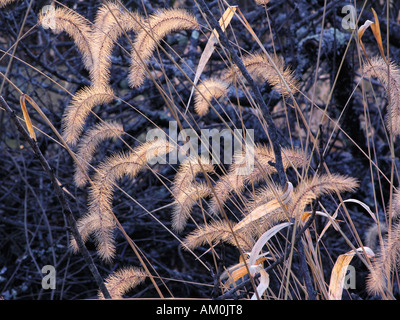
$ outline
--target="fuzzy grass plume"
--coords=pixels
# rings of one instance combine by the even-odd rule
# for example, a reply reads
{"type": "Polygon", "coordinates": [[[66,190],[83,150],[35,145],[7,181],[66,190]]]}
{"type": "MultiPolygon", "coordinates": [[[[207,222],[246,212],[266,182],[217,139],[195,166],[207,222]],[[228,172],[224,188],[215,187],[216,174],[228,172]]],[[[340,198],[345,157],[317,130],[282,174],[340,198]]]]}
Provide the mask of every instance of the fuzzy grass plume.
{"type": "Polygon", "coordinates": [[[254,195],[252,195],[250,199],[246,201],[246,205],[248,214],[235,226],[234,231],[240,230],[243,228],[251,228],[255,224],[254,232],[261,233],[268,229],[278,222],[288,220],[289,216],[286,207],[283,207],[291,200],[293,189],[292,183],[288,183],[284,191],[279,185],[271,184],[256,190],[254,195]]]}
{"type": "Polygon", "coordinates": [[[114,92],[109,86],[99,87],[90,86],[82,89],[77,92],[69,105],[66,109],[63,118],[63,137],[68,144],[76,145],[83,130],[84,125],[87,118],[94,107],[100,105],[111,103],[114,99],[114,92]]]}
{"type": "Polygon", "coordinates": [[[400,264],[400,225],[398,218],[400,215],[399,210],[400,194],[397,189],[393,196],[392,207],[392,211],[389,215],[392,220],[390,231],[386,225],[381,229],[381,233],[387,231],[382,244],[379,249],[379,251],[376,255],[376,259],[373,261],[372,270],[371,270],[367,280],[367,289],[370,294],[375,295],[380,294],[384,296],[387,292],[386,290],[391,284],[392,273],[400,264]]]}
{"type": "Polygon", "coordinates": [[[180,232],[185,228],[187,221],[191,214],[191,210],[196,203],[202,199],[207,197],[211,194],[211,190],[207,184],[202,182],[203,183],[196,183],[191,185],[187,188],[176,195],[173,203],[172,226],[175,231],[180,232]]]}
{"type": "Polygon", "coordinates": [[[387,130],[394,136],[400,135],[400,71],[397,65],[392,62],[388,63],[381,57],[378,56],[371,59],[369,64],[368,62],[364,67],[363,70],[364,75],[368,77],[373,77],[377,78],[385,88],[388,97],[389,103],[389,110],[385,118],[387,130]]]}
{"type": "Polygon", "coordinates": [[[292,189],[290,182],[284,191],[275,186],[269,186],[260,190],[257,190],[256,197],[252,200],[253,204],[248,206],[252,210],[234,227],[234,231],[254,225],[259,229],[263,231],[267,229],[278,222],[292,219],[293,218],[301,219],[307,206],[314,200],[323,195],[330,194],[336,192],[340,193],[353,191],[358,185],[357,181],[353,178],[339,175],[317,175],[311,178],[307,178],[300,181],[296,188],[292,189]],[[261,194],[265,191],[265,195],[261,194]],[[264,202],[268,199],[268,202],[264,202]]]}
{"type": "Polygon", "coordinates": [[[88,180],[88,172],[90,167],[90,163],[97,148],[104,140],[109,139],[116,139],[124,134],[123,126],[116,122],[103,122],[97,124],[85,133],[79,143],[77,151],[77,157],[80,161],[80,165],[75,164],[75,171],[74,178],[75,184],[79,187],[84,187],[88,180]]]}
{"type": "MultiPolygon", "coordinates": [[[[89,239],[90,235],[93,235],[94,240],[99,257],[105,261],[110,262],[115,255],[116,250],[114,237],[113,233],[116,225],[112,215],[109,214],[103,215],[96,213],[88,213],[83,216],[77,221],[77,226],[82,239],[85,243],[89,239]]],[[[75,240],[72,236],[70,244],[72,251],[76,253],[80,250],[75,240]]]]}
{"type": "Polygon", "coordinates": [[[174,198],[174,208],[172,222],[173,220],[173,229],[180,232],[185,228],[187,219],[190,217],[191,210],[197,201],[210,195],[211,191],[207,184],[203,182],[197,182],[195,181],[197,174],[201,173],[206,174],[214,172],[214,167],[208,158],[202,156],[200,157],[190,157],[181,164],[177,173],[175,176],[174,182],[172,188],[172,194],[174,198]]]}
{"type": "Polygon", "coordinates": [[[210,104],[213,98],[216,99],[226,96],[228,92],[229,83],[223,81],[217,78],[212,78],[204,81],[197,86],[197,90],[195,94],[195,112],[201,116],[207,114],[209,110],[210,104]]]}
{"type": "MultiPolygon", "coordinates": [[[[127,293],[127,292],[143,282],[146,278],[146,273],[141,268],[131,267],[126,267],[128,268],[123,268],[116,271],[112,274],[106,278],[105,283],[106,287],[110,294],[112,299],[123,299],[123,295],[127,293]]],[[[99,290],[98,295],[99,299],[103,300],[104,298],[103,294],[99,290]]]]}
{"type": "MultiPolygon", "coordinates": [[[[227,200],[234,194],[238,194],[242,192],[247,184],[251,182],[255,183],[265,179],[272,174],[276,173],[276,168],[269,163],[276,161],[272,148],[261,145],[256,145],[254,151],[254,169],[248,174],[242,174],[243,167],[247,162],[245,153],[235,154],[233,164],[229,167],[229,172],[218,181],[215,186],[215,196],[211,199],[210,206],[211,213],[217,214],[220,210],[220,205],[218,204],[224,205],[227,200]]],[[[292,166],[296,168],[301,167],[306,163],[306,157],[305,153],[298,149],[282,149],[282,159],[285,170],[292,166]]]]}
{"type": "Polygon", "coordinates": [[[94,62],[94,58],[92,50],[93,37],[92,36],[92,26],[89,21],[75,11],[64,7],[60,7],[53,10],[49,10],[44,13],[39,15],[39,23],[45,28],[51,28],[54,33],[58,33],[65,32],[73,39],[83,58],[84,66],[90,71],[94,62]]]}
{"type": "Polygon", "coordinates": [[[283,190],[279,187],[271,187],[258,190],[256,197],[252,200],[253,204],[247,207],[254,208],[238,223],[214,220],[207,224],[198,228],[189,234],[186,238],[184,244],[188,248],[193,249],[207,243],[211,245],[221,241],[229,243],[245,251],[250,251],[255,242],[255,239],[268,230],[278,222],[287,220],[297,216],[301,218],[307,205],[313,200],[324,194],[338,192],[353,191],[358,185],[354,178],[337,175],[322,175],[301,181],[294,191],[291,187],[283,190]],[[257,203],[254,201],[262,201],[257,203]]]}
{"type": "Polygon", "coordinates": [[[397,221],[392,227],[391,231],[387,233],[387,234],[384,240],[383,246],[376,255],[376,258],[373,262],[372,269],[368,275],[367,284],[367,289],[370,294],[375,295],[379,294],[384,295],[386,291],[385,288],[388,288],[391,284],[392,273],[398,266],[400,262],[400,225],[397,221]]]}
{"type": "Polygon", "coordinates": [[[236,232],[234,238],[231,227],[234,227],[235,223],[228,221],[213,221],[205,225],[201,226],[189,234],[185,239],[183,245],[184,248],[194,249],[200,246],[207,244],[211,245],[216,244],[220,241],[225,242],[237,247],[240,250],[246,251],[250,251],[254,244],[254,240],[251,235],[244,232],[236,232]]]}
{"type": "Polygon", "coordinates": [[[118,4],[114,2],[108,1],[100,6],[97,12],[93,28],[93,39],[92,52],[93,50],[94,63],[90,73],[92,82],[94,86],[103,86],[108,84],[110,79],[111,57],[114,46],[120,36],[124,35],[124,33],[132,31],[136,33],[139,31],[144,20],[138,13],[129,11],[118,4]]]}
{"type": "MultiPolygon", "coordinates": [[[[114,228],[112,208],[113,193],[117,182],[125,176],[129,176],[130,179],[134,179],[139,172],[148,167],[148,163],[151,163],[159,157],[166,155],[174,149],[166,140],[158,139],[158,140],[147,142],[139,146],[129,153],[120,153],[109,157],[99,165],[93,179],[93,183],[89,191],[89,208],[88,212],[85,216],[78,220],[78,228],[84,240],[87,240],[89,234],[93,232],[97,245],[97,249],[101,258],[107,261],[111,260],[115,253],[115,246],[112,234],[114,228]]],[[[76,244],[72,243],[73,248],[76,248],[76,244]]]]}
{"type": "MultiPolygon", "coordinates": [[[[285,67],[283,59],[276,57],[273,58],[273,62],[278,70],[278,73],[273,65],[264,53],[257,53],[253,54],[248,54],[243,57],[243,63],[249,73],[257,83],[261,83],[268,82],[274,90],[280,93],[283,97],[289,96],[291,92],[295,94],[298,90],[298,82],[294,76],[293,72],[289,67],[285,67]],[[280,75],[284,78],[285,83],[282,82],[280,75]]],[[[198,86],[195,95],[195,109],[196,113],[203,116],[208,113],[210,104],[213,98],[214,100],[227,95],[229,87],[234,84],[237,80],[244,81],[239,70],[236,66],[232,66],[223,71],[220,78],[213,77],[205,80],[200,84],[198,86]]]]}
{"type": "Polygon", "coordinates": [[[291,217],[301,218],[307,205],[311,204],[313,200],[318,198],[323,195],[330,194],[336,192],[341,193],[354,191],[358,186],[358,182],[354,178],[336,174],[331,174],[327,175],[317,175],[311,178],[307,178],[301,181],[295,189],[293,193],[292,200],[288,205],[288,210],[291,214],[291,217]]]}
{"type": "Polygon", "coordinates": [[[214,167],[211,162],[207,157],[199,156],[201,157],[190,157],[181,163],[177,172],[175,176],[174,181],[172,188],[172,192],[174,196],[175,196],[184,191],[193,184],[193,183],[198,173],[210,173],[214,172],[214,167]]]}
{"type": "Polygon", "coordinates": [[[6,6],[11,3],[15,2],[16,1],[22,1],[20,0],[1,0],[0,3],[0,9],[6,6]]]}
{"type": "Polygon", "coordinates": [[[153,15],[144,23],[145,29],[142,29],[138,34],[133,45],[131,56],[131,65],[128,79],[131,87],[136,88],[141,86],[145,78],[146,71],[145,66],[152,56],[154,51],[164,37],[169,34],[176,31],[199,29],[198,23],[195,17],[186,11],[181,9],[165,9],[153,15]]]}
{"type": "MultiPolygon", "coordinates": [[[[249,73],[255,81],[260,83],[267,82],[277,91],[283,96],[288,96],[290,93],[277,72],[268,58],[264,53],[255,53],[253,54],[248,54],[243,57],[243,63],[249,73]]],[[[289,67],[285,67],[283,59],[278,57],[273,57],[273,62],[292,93],[298,92],[298,83],[294,76],[293,72],[289,67]]],[[[237,67],[235,66],[226,70],[223,74],[221,78],[224,82],[232,83],[237,79],[243,80],[237,67]]]]}

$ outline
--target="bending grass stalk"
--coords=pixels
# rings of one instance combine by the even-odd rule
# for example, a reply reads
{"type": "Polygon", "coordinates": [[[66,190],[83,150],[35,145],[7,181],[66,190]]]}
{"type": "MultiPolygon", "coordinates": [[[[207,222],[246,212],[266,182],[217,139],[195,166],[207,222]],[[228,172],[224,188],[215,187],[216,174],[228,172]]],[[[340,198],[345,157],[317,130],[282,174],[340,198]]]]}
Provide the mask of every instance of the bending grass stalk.
{"type": "Polygon", "coordinates": [[[63,209],[67,216],[68,222],[71,228],[71,231],[76,240],[80,250],[93,276],[103,295],[106,299],[110,299],[111,297],[96,266],[85,245],[78,231],[75,218],[64,195],[63,191],[59,185],[52,169],[40,150],[36,141],[31,138],[18,120],[13,110],[9,106],[2,96],[0,96],[0,104],[10,116],[12,120],[16,125],[18,130],[31,146],[33,152],[39,159],[43,168],[49,176],[63,209]]]}
{"type": "MultiPolygon", "coordinates": [[[[56,135],[64,147],[82,171],[83,169],[78,160],[74,152],[72,151],[63,138],[51,122],[32,98],[25,94],[24,94],[24,99],[28,101],[50,127],[56,135]]],[[[88,255],[88,262],[92,260],[92,264],[88,263],[89,267],[97,282],[103,293],[105,298],[109,299],[110,297],[109,293],[105,290],[103,290],[105,287],[103,282],[96,268],[93,269],[92,266],[96,267],[95,266],[93,261],[87,250],[81,237],[78,231],[78,239],[76,239],[80,252],[86,252],[88,255]],[[98,277],[94,275],[97,273],[98,277]]],[[[145,264],[134,244],[121,225],[119,221],[115,216],[113,212],[111,212],[116,223],[118,227],[125,237],[136,255],[143,266],[159,295],[163,297],[161,292],[152,275],[145,264]]],[[[14,111],[11,109],[9,107],[1,96],[0,97],[0,104],[6,111],[10,110],[11,114],[14,115],[14,120],[22,129],[21,134],[27,134],[25,130],[19,122],[15,115],[14,111]],[[3,106],[3,100],[5,104],[3,106]],[[7,106],[8,108],[4,107],[7,106]]],[[[72,219],[71,225],[77,229],[76,221],[71,212],[72,219]]],[[[34,142],[33,146],[36,146],[38,151],[40,151],[36,144],[34,142]]],[[[57,190],[60,188],[55,180],[57,190]]],[[[28,141],[32,142],[28,134],[28,141]]],[[[61,193],[62,198],[64,193],[61,193]]],[[[92,180],[88,177],[89,181],[92,180]]],[[[69,209],[68,202],[67,204],[67,205],[69,209]]]]}
{"type": "Polygon", "coordinates": [[[247,70],[243,63],[243,62],[231,45],[228,39],[222,30],[219,24],[208,7],[203,0],[197,0],[198,3],[205,12],[209,20],[211,27],[216,30],[222,43],[230,54],[233,61],[247,81],[252,89],[256,101],[259,105],[264,114],[264,116],[268,125],[267,132],[272,144],[275,155],[275,166],[279,177],[279,181],[282,186],[284,186],[286,182],[286,178],[282,161],[281,148],[277,131],[270,112],[263,99],[259,88],[247,70]]]}
{"type": "MultiPolygon", "coordinates": [[[[295,234],[294,240],[290,245],[289,243],[289,248],[285,251],[283,255],[267,267],[265,268],[265,272],[269,272],[279,265],[283,263],[287,258],[288,253],[292,250],[299,240],[306,230],[310,227],[313,222],[316,215],[316,206],[314,206],[312,213],[309,219],[305,223],[301,229],[295,234]]],[[[233,297],[236,291],[237,291],[249,284],[251,279],[256,280],[261,274],[256,274],[255,276],[249,279],[244,281],[238,285],[234,288],[222,295],[216,298],[216,300],[222,300],[233,297]]]]}
{"type": "MultiPolygon", "coordinates": [[[[198,4],[205,10],[207,16],[208,16],[211,27],[216,30],[220,38],[221,42],[227,49],[231,55],[233,61],[237,66],[251,87],[256,99],[256,101],[264,112],[267,124],[268,125],[267,132],[272,144],[275,155],[275,163],[274,165],[278,173],[279,181],[282,186],[286,184],[287,181],[282,161],[281,147],[278,141],[278,135],[276,127],[272,119],[272,117],[267,106],[262,98],[260,90],[252,77],[251,77],[239,56],[236,53],[230,44],[228,39],[222,30],[219,24],[208,7],[203,0],[198,0],[198,4]]],[[[250,282],[255,289],[254,278],[250,276],[250,282]]],[[[237,240],[232,229],[232,233],[236,243],[237,240]]],[[[226,220],[228,220],[224,210],[223,212],[226,220]]],[[[258,300],[259,298],[257,290],[255,291],[258,300]]],[[[250,275],[247,264],[246,263],[246,269],[250,275]]]]}

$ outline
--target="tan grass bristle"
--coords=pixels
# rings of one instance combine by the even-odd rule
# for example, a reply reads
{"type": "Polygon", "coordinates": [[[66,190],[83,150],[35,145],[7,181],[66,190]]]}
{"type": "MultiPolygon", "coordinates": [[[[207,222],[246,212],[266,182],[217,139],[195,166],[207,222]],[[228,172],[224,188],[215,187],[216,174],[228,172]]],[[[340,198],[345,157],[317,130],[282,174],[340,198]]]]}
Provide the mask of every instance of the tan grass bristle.
{"type": "Polygon", "coordinates": [[[216,220],[209,223],[198,228],[192,232],[185,238],[183,248],[195,249],[196,248],[203,245],[208,244],[212,245],[217,243],[220,241],[226,242],[236,247],[241,250],[246,251],[251,251],[252,246],[254,245],[254,241],[252,237],[246,233],[240,232],[236,232],[234,237],[231,229],[228,223],[233,227],[235,225],[233,222],[219,221],[216,220]]]}
{"type": "MultiPolygon", "coordinates": [[[[127,293],[127,292],[143,282],[147,276],[144,270],[140,268],[132,267],[127,267],[118,270],[106,278],[105,283],[107,289],[112,299],[123,299],[123,295],[127,293]]],[[[105,299],[101,291],[98,291],[98,295],[99,299],[105,299]]]]}
{"type": "Polygon", "coordinates": [[[91,87],[86,87],[78,91],[75,95],[67,108],[63,117],[63,137],[66,142],[72,145],[76,145],[83,130],[84,125],[87,118],[94,107],[100,105],[111,103],[114,99],[114,92],[109,86],[101,87],[97,87],[89,86],[91,87]]]}
{"type": "Polygon", "coordinates": [[[389,110],[385,117],[386,125],[387,129],[395,136],[400,135],[400,72],[399,68],[395,64],[391,62],[387,65],[386,61],[382,58],[378,56],[371,59],[369,64],[368,62],[363,68],[363,72],[365,76],[370,77],[376,77],[381,83],[384,86],[387,93],[390,101],[389,106],[389,110]],[[389,79],[388,72],[390,72],[390,82],[389,79]]]}
{"type": "Polygon", "coordinates": [[[111,57],[114,46],[120,36],[124,35],[124,33],[132,31],[136,33],[139,31],[144,20],[138,13],[129,11],[125,8],[122,7],[117,3],[109,1],[100,6],[97,12],[93,29],[93,43],[92,47],[94,59],[94,63],[90,73],[92,82],[94,86],[101,86],[108,85],[110,76],[111,61],[111,57]]]}
{"type": "Polygon", "coordinates": [[[82,55],[84,64],[88,71],[92,68],[94,59],[93,58],[92,45],[93,41],[92,34],[92,25],[82,16],[75,11],[64,7],[60,7],[48,11],[44,14],[40,13],[39,18],[39,23],[44,27],[51,28],[54,33],[66,32],[73,40],[82,55]]]}
{"type": "Polygon", "coordinates": [[[131,57],[131,63],[130,72],[128,78],[130,86],[136,88],[141,86],[145,78],[146,70],[143,64],[147,64],[157,46],[165,36],[173,32],[183,30],[190,30],[199,29],[199,25],[195,17],[186,11],[181,9],[165,9],[149,17],[149,19],[144,23],[145,29],[142,29],[138,34],[133,45],[131,57]]]}
{"type": "Polygon", "coordinates": [[[96,150],[100,143],[107,139],[116,139],[125,133],[124,132],[122,124],[115,122],[102,122],[97,124],[85,133],[78,145],[77,154],[77,158],[80,162],[79,165],[75,164],[75,171],[74,178],[75,184],[79,187],[84,187],[89,179],[87,178],[90,166],[90,163],[96,150]]]}
{"type": "Polygon", "coordinates": [[[139,172],[148,167],[147,163],[170,152],[175,149],[166,140],[158,139],[158,140],[146,142],[139,146],[129,153],[120,153],[109,157],[103,162],[98,167],[89,191],[89,207],[88,214],[77,222],[81,230],[90,230],[87,232],[93,232],[95,239],[98,244],[98,251],[101,258],[110,262],[114,255],[114,251],[108,249],[113,247],[113,243],[109,241],[112,239],[113,219],[112,205],[113,193],[117,182],[123,177],[128,175],[130,179],[134,179],[139,172]],[[92,223],[95,221],[101,226],[90,227],[85,224],[92,223]]]}
{"type": "Polygon", "coordinates": [[[216,78],[212,78],[206,80],[198,85],[195,94],[194,106],[196,113],[202,116],[208,113],[212,99],[217,99],[226,96],[228,92],[229,83],[228,83],[216,78]]]}

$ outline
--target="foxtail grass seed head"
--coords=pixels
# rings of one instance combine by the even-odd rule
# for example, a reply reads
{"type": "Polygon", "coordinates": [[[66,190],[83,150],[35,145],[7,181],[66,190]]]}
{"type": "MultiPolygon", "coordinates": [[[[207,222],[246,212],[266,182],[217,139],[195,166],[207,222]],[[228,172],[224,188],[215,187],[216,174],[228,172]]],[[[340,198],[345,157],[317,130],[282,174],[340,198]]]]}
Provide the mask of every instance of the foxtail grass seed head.
{"type": "Polygon", "coordinates": [[[51,28],[52,31],[57,34],[65,31],[74,41],[83,58],[84,65],[89,71],[93,66],[94,59],[92,45],[93,40],[92,27],[91,23],[81,15],[74,10],[62,7],[52,9],[50,6],[49,9],[40,13],[39,18],[39,23],[45,28],[51,28]]]}
{"type": "Polygon", "coordinates": [[[75,184],[79,187],[84,187],[88,180],[88,174],[90,166],[90,163],[98,146],[106,139],[111,139],[115,140],[124,134],[124,131],[122,125],[116,122],[105,122],[97,124],[85,133],[79,143],[77,151],[77,157],[79,164],[75,164],[75,173],[74,178],[75,184]]]}
{"type": "Polygon", "coordinates": [[[389,102],[389,109],[385,117],[387,130],[395,137],[400,134],[400,71],[397,65],[392,62],[387,63],[382,57],[377,56],[372,58],[370,62],[366,62],[363,68],[363,72],[366,77],[374,77],[378,79],[384,87],[387,93],[389,102]]]}
{"type": "Polygon", "coordinates": [[[195,94],[195,109],[196,113],[202,116],[208,113],[210,106],[210,102],[211,104],[213,98],[216,99],[223,97],[227,95],[228,91],[229,84],[221,80],[217,79],[209,79],[201,83],[197,86],[197,90],[195,94]]]}
{"type": "Polygon", "coordinates": [[[149,17],[149,19],[143,23],[144,27],[138,34],[133,45],[131,56],[131,63],[130,72],[128,78],[130,86],[134,88],[140,87],[143,83],[146,75],[146,70],[145,66],[151,58],[154,51],[164,37],[173,32],[184,30],[195,30],[199,29],[199,25],[195,17],[187,11],[180,9],[164,9],[149,17]]]}
{"type": "Polygon", "coordinates": [[[114,99],[114,92],[109,86],[101,87],[95,87],[91,86],[89,87],[85,87],[77,92],[66,109],[63,119],[63,137],[66,142],[72,145],[76,145],[83,130],[87,118],[94,107],[111,103],[114,99]]]}
{"type": "MultiPolygon", "coordinates": [[[[126,267],[116,271],[107,277],[105,281],[106,287],[110,294],[112,299],[122,299],[124,294],[126,294],[130,290],[134,288],[140,284],[145,280],[147,276],[144,270],[140,268],[134,267],[126,267]]],[[[103,301],[104,297],[101,291],[98,291],[98,296],[103,301]]]]}
{"type": "Polygon", "coordinates": [[[109,157],[98,166],[89,191],[89,206],[87,215],[78,220],[78,224],[79,230],[84,230],[84,237],[86,240],[88,234],[93,233],[97,244],[97,249],[100,256],[104,260],[109,261],[115,256],[115,244],[113,232],[115,222],[112,207],[112,203],[114,190],[118,181],[126,175],[133,180],[140,171],[144,169],[149,168],[148,163],[160,156],[167,154],[175,148],[167,141],[160,139],[151,142],[147,142],[137,147],[132,151],[128,153],[121,153],[115,154],[109,157]]]}
{"type": "Polygon", "coordinates": [[[136,12],[132,12],[125,8],[121,7],[118,3],[108,1],[101,5],[97,12],[93,28],[93,41],[92,48],[94,60],[93,67],[90,71],[91,80],[94,86],[104,86],[109,84],[111,63],[111,57],[113,49],[117,42],[118,38],[131,31],[135,33],[135,34],[139,32],[144,22],[144,18],[136,12]]]}
{"type": "Polygon", "coordinates": [[[9,4],[10,4],[17,1],[22,1],[20,0],[0,0],[0,9],[8,5],[9,4]]]}

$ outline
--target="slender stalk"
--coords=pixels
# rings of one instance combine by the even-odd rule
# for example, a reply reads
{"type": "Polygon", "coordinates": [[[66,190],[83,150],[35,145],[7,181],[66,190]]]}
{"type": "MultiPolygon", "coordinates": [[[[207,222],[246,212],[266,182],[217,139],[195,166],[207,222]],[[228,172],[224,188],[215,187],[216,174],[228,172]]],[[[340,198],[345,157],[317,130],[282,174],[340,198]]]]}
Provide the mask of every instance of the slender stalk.
{"type": "MultiPolygon", "coordinates": [[[[315,205],[312,211],[311,215],[300,230],[296,234],[293,242],[289,246],[287,250],[285,250],[284,254],[267,267],[264,269],[267,273],[269,272],[285,261],[286,261],[290,252],[301,238],[305,231],[310,227],[314,220],[316,215],[316,210],[317,206],[315,205]]],[[[235,292],[244,287],[250,283],[250,279],[244,281],[238,285],[234,288],[228,291],[224,294],[215,299],[217,300],[221,300],[234,297],[235,292]]],[[[257,279],[261,274],[256,274],[252,279],[257,279]]]]}
{"type": "Polygon", "coordinates": [[[196,0],[202,9],[206,14],[211,27],[217,31],[220,40],[222,44],[228,51],[232,60],[237,66],[249,85],[254,95],[255,100],[260,107],[264,114],[263,114],[268,126],[267,131],[269,137],[275,154],[275,161],[274,165],[278,174],[280,184],[284,186],[287,181],[282,161],[281,148],[279,141],[279,136],[271,114],[265,102],[262,97],[260,90],[258,86],[247,70],[242,60],[233,48],[225,34],[222,30],[218,22],[208,7],[203,0],[196,0]]]}

